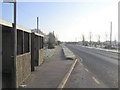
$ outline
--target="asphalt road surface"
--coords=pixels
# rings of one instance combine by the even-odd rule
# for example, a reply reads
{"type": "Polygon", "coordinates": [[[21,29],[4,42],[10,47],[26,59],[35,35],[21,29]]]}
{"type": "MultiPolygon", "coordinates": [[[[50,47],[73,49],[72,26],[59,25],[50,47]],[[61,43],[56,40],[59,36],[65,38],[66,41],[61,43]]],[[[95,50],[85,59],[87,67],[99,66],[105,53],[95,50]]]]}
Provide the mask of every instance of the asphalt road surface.
{"type": "Polygon", "coordinates": [[[65,45],[78,57],[79,61],[76,66],[67,82],[65,86],[65,88],[118,88],[118,54],[116,53],[109,52],[101,50],[97,50],[92,48],[87,48],[76,45],[65,45]],[[82,58],[82,62],[81,60],[82,58]]]}

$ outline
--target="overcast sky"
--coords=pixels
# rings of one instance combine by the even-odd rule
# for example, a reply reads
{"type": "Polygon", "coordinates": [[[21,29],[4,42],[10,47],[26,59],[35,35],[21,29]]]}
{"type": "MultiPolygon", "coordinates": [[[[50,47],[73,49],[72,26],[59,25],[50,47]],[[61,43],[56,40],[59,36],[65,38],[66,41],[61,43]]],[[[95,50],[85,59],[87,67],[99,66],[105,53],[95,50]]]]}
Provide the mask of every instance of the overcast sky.
{"type": "MultiPolygon", "coordinates": [[[[50,32],[54,31],[57,36],[59,40],[64,41],[78,41],[82,40],[81,35],[84,34],[86,40],[89,40],[89,34],[91,31],[92,35],[92,40],[97,41],[98,35],[102,36],[101,37],[101,41],[109,40],[110,27],[110,23],[112,20],[112,26],[113,34],[112,39],[115,40],[115,38],[118,39],[118,1],[120,0],[75,0],[77,1],[74,0],[74,2],[69,0],[64,0],[64,2],[60,2],[63,0],[57,0],[53,2],[53,0],[44,0],[44,2],[40,2],[43,0],[36,0],[36,2],[34,2],[31,0],[26,0],[26,2],[18,2],[17,5],[17,24],[19,25],[27,28],[30,29],[36,28],[36,17],[38,16],[40,21],[39,24],[40,22],[39,26],[41,30],[42,31],[47,34],[50,32]],[[107,34],[107,39],[106,37],[107,34]]],[[[2,19],[12,22],[13,22],[13,4],[9,3],[2,3],[2,19]]]]}

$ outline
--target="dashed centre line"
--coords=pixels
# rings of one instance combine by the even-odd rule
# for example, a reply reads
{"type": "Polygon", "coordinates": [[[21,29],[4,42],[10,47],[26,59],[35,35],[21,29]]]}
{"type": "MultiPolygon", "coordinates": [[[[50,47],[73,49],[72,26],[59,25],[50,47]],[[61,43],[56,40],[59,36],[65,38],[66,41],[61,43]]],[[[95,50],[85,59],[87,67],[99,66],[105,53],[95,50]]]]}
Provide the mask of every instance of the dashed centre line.
{"type": "Polygon", "coordinates": [[[83,65],[81,62],[80,65],[83,65]]]}
{"type": "MultiPolygon", "coordinates": [[[[100,83],[93,75],[92,78],[96,84],[100,84],[100,83]]],[[[84,70],[87,72],[89,72],[87,68],[84,67],[84,70]]],[[[79,61],[77,62],[81,63],[79,64],[83,66],[83,64],[79,61]]]]}
{"type": "Polygon", "coordinates": [[[100,84],[100,82],[94,77],[91,78],[98,84],[100,84]]]}
{"type": "Polygon", "coordinates": [[[85,71],[88,72],[88,69],[84,68],[85,71]]]}

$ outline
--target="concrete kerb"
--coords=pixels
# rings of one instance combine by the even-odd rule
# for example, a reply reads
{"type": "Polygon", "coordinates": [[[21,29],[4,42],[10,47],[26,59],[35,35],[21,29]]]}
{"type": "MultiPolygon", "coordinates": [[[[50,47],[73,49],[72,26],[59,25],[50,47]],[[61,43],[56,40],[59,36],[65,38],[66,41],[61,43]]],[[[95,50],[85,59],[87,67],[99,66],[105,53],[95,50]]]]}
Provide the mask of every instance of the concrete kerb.
{"type": "Polygon", "coordinates": [[[64,88],[65,85],[71,74],[78,60],[79,59],[75,59],[74,63],[73,63],[68,72],[64,77],[63,79],[57,88],[59,89],[57,90],[64,88]]]}
{"type": "Polygon", "coordinates": [[[64,54],[67,60],[68,59],[74,59],[72,60],[76,59],[76,57],[71,50],[69,50],[66,46],[62,45],[62,49],[64,54]]]}
{"type": "Polygon", "coordinates": [[[60,84],[59,84],[57,88],[59,89],[57,90],[62,90],[63,87],[64,89],[64,87],[72,72],[78,60],[76,56],[72,53],[73,52],[69,50],[66,46],[62,45],[62,47],[64,54],[67,60],[67,58],[71,59],[69,58],[74,59],[74,62],[67,73],[64,77],[60,84]]]}

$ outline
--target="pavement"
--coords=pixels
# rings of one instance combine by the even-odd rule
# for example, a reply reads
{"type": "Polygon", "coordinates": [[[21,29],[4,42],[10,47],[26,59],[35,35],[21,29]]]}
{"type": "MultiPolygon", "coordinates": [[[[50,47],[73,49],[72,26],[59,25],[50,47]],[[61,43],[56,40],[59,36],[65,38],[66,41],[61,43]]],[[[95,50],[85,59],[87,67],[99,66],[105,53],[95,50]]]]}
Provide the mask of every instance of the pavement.
{"type": "Polygon", "coordinates": [[[118,60],[117,58],[113,58],[117,56],[117,53],[115,53],[103,51],[83,47],[74,45],[65,45],[78,57],[79,61],[82,61],[82,67],[80,63],[76,66],[67,82],[65,88],[70,88],[68,87],[73,88],[77,87],[80,88],[118,88],[118,60]]]}
{"type": "Polygon", "coordinates": [[[74,61],[75,60],[66,60],[65,56],[64,55],[61,47],[59,46],[60,47],[56,47],[56,49],[54,55],[46,61],[40,66],[38,66],[36,71],[32,72],[32,73],[29,79],[24,82],[23,84],[26,85],[26,88],[57,88],[60,84],[64,77],[68,72],[74,61]]]}
{"type": "Polygon", "coordinates": [[[79,46],[89,48],[101,50],[109,52],[118,53],[119,53],[119,50],[106,49],[100,48],[96,47],[98,48],[94,47],[91,47],[89,46],[77,45],[79,46]]]}

